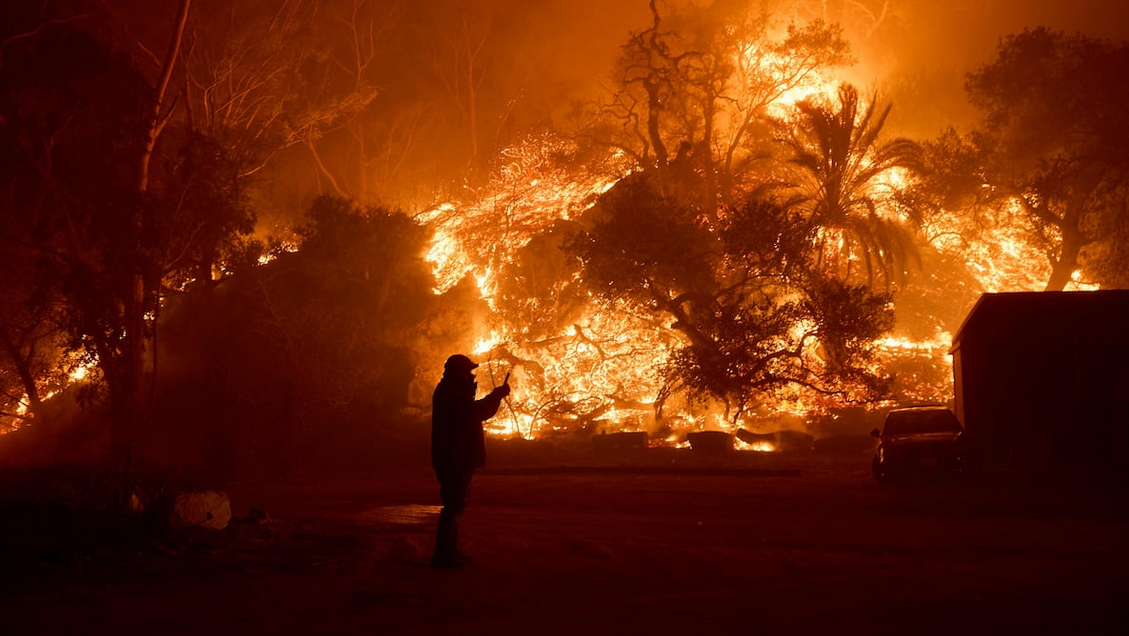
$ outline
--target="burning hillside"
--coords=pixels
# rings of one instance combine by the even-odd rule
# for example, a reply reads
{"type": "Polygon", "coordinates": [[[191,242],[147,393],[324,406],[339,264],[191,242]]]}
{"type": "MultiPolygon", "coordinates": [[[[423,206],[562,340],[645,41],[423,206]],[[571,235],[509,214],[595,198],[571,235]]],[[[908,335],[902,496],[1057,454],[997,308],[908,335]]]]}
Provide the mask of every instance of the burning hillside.
{"type": "Polygon", "coordinates": [[[0,212],[3,306],[0,432],[34,421],[80,365],[90,369],[82,400],[107,406],[119,450],[129,449],[136,431],[187,410],[173,404],[198,391],[213,398],[194,419],[262,441],[249,419],[279,420],[293,446],[341,428],[369,426],[373,410],[398,414],[423,404],[441,357],[455,349],[476,356],[484,386],[513,371],[514,389],[491,433],[524,438],[643,431],[656,443],[681,443],[689,431],[798,429],[845,409],[949,399],[952,379],[946,349],[962,317],[981,292],[1124,286],[1127,256],[1124,46],[1036,27],[999,40],[998,56],[967,76],[967,104],[981,115],[970,130],[947,129],[934,139],[897,137],[893,130],[920,130],[936,120],[905,125],[922,107],[895,100],[913,92],[906,84],[856,86],[859,77],[882,77],[874,52],[925,9],[882,3],[638,2],[595,28],[569,23],[570,42],[551,38],[575,2],[468,4],[430,0],[412,4],[190,0],[168,9],[137,2],[136,16],[95,11],[75,20],[69,4],[16,2],[6,10],[0,107],[7,199],[0,212]],[[594,68],[597,44],[612,57],[594,68]],[[42,76],[66,90],[43,93],[42,76]]]}
{"type": "Polygon", "coordinates": [[[472,277],[491,314],[468,349],[483,359],[492,379],[514,368],[517,390],[493,433],[534,438],[558,432],[649,432],[657,441],[678,442],[686,431],[712,429],[731,431],[777,426],[783,413],[805,420],[855,404],[946,401],[952,393],[948,351],[952,331],[979,291],[1034,288],[1049,275],[1015,221],[1021,214],[1014,200],[994,207],[990,224],[951,214],[923,215],[907,194],[920,186],[922,149],[909,140],[880,138],[889,108],[834,78],[848,56],[836,29],[816,21],[772,40],[765,22],[746,17],[716,31],[680,32],[652,3],[653,26],[635,34],[623,50],[616,91],[598,106],[574,142],[554,135],[531,136],[504,153],[492,180],[464,202],[439,205],[419,218],[436,230],[430,254],[442,292],[464,276],[472,277]],[[812,291],[813,279],[855,287],[859,296],[847,303],[905,301],[897,327],[888,333],[877,313],[857,315],[874,330],[871,335],[834,333],[816,312],[804,318],[795,308],[830,301],[812,291]],[[636,179],[647,179],[663,202],[651,212],[638,214],[639,199],[615,209],[612,189],[636,179]],[[582,246],[609,225],[608,215],[632,215],[622,243],[582,246]],[[952,277],[939,269],[968,270],[959,293],[937,294],[952,277]],[[764,231],[773,247],[746,243],[732,252],[735,237],[764,231]],[[653,255],[646,252],[653,226],[667,232],[653,255]],[[668,224],[665,206],[684,209],[684,225],[668,224]],[[752,335],[776,319],[790,322],[775,334],[752,335]],[[596,274],[599,261],[608,259],[620,272],[596,274]],[[672,271],[699,258],[702,271],[672,271]],[[802,276],[791,269],[796,262],[809,267],[802,276]],[[749,200],[767,202],[750,213],[749,200]],[[664,255],[675,262],[662,272],[664,255]]]}
{"type": "MultiPolygon", "coordinates": [[[[758,428],[759,420],[779,421],[781,412],[806,417],[843,403],[847,390],[820,387],[813,368],[829,368],[829,353],[804,344],[818,340],[816,325],[797,322],[761,343],[777,353],[761,352],[762,359],[785,358],[786,349],[795,347],[796,369],[746,378],[764,389],[726,388],[695,393],[695,387],[672,383],[672,365],[694,365],[685,355],[695,335],[679,323],[687,320],[684,306],[656,313],[653,306],[593,292],[574,246],[598,228],[601,216],[617,214],[609,188],[622,186],[648,170],[625,160],[622,152],[605,153],[599,164],[579,161],[577,143],[542,134],[507,152],[495,178],[466,205],[443,204],[419,217],[435,230],[429,255],[442,293],[463,277],[471,279],[491,311],[469,349],[482,361],[492,384],[512,368],[516,387],[507,408],[494,424],[494,434],[531,438],[561,433],[646,431],[663,443],[681,443],[685,432],[704,429],[758,428]]],[[[732,251],[711,263],[722,285],[732,285],[737,277],[758,278],[786,275],[771,263],[782,255],[762,254],[760,263],[736,263],[750,254],[732,251]]],[[[771,222],[746,211],[719,210],[713,228],[702,225],[702,211],[695,207],[699,219],[691,223],[704,231],[705,240],[735,240],[752,225],[771,222]]],[[[791,306],[800,288],[776,282],[740,292],[763,297],[755,302],[791,306]]],[[[687,178],[677,165],[659,174],[689,182],[665,184],[682,194],[701,185],[701,170],[687,178]]],[[[674,260],[693,258],[691,237],[674,234],[666,249],[674,260]]],[[[647,223],[662,223],[660,218],[635,217],[631,222],[643,225],[628,242],[648,241],[647,223]]],[[[936,347],[936,343],[898,343],[886,347],[888,352],[936,347]]],[[[772,109],[788,107],[796,96],[793,91],[782,91],[772,109]]],[[[872,187],[888,194],[890,180],[885,169],[874,172],[885,179],[872,187]]],[[[825,254],[835,252],[822,233],[813,234],[825,254]]],[[[846,261],[861,261],[859,254],[845,254],[846,261]]]]}

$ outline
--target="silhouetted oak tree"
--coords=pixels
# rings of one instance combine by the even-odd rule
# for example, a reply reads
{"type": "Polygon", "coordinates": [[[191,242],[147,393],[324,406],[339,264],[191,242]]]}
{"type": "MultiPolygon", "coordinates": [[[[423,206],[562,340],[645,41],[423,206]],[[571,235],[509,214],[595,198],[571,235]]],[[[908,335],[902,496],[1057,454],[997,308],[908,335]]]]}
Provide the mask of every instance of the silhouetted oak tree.
{"type": "Polygon", "coordinates": [[[1053,269],[1045,289],[1062,290],[1079,268],[1094,269],[1091,275],[1110,272],[1101,262],[1118,254],[1117,240],[1126,237],[1129,193],[1129,114],[1124,105],[1129,102],[1129,45],[1110,43],[1079,35],[1067,35],[1039,27],[1002,39],[996,59],[970,75],[966,85],[971,102],[984,112],[977,139],[985,151],[984,172],[993,200],[1013,197],[1020,203],[1038,247],[1045,253],[1053,269]]]}

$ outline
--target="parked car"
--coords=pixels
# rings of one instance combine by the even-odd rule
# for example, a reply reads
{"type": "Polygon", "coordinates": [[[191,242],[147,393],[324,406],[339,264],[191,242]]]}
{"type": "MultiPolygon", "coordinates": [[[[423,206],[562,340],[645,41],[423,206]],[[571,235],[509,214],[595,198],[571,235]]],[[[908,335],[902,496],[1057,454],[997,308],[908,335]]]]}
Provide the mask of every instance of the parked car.
{"type": "Polygon", "coordinates": [[[875,429],[870,432],[878,441],[871,468],[875,478],[880,483],[902,480],[912,477],[930,474],[947,474],[972,475],[975,471],[975,462],[959,421],[951,410],[943,406],[918,406],[892,410],[887,416],[882,430],[875,429]]]}

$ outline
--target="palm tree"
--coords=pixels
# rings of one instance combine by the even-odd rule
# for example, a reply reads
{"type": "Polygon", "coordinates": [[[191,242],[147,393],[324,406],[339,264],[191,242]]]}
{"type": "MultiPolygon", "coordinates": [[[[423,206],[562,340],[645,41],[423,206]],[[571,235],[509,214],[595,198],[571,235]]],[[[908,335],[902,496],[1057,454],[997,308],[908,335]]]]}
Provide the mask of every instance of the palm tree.
{"type": "Polygon", "coordinates": [[[913,169],[919,167],[921,149],[915,142],[900,138],[879,144],[879,136],[890,110],[890,104],[877,112],[874,97],[866,104],[861,104],[857,89],[846,83],[838,89],[839,106],[807,100],[797,104],[798,118],[792,134],[785,140],[793,153],[790,163],[795,181],[789,184],[792,195],[788,202],[801,208],[810,219],[812,238],[816,245],[820,265],[830,273],[845,280],[858,275],[851,266],[859,260],[864,264],[867,283],[873,285],[876,266],[888,285],[901,277],[906,265],[917,257],[911,236],[904,222],[884,207],[892,188],[882,186],[882,179],[890,179],[898,168],[913,169]]]}

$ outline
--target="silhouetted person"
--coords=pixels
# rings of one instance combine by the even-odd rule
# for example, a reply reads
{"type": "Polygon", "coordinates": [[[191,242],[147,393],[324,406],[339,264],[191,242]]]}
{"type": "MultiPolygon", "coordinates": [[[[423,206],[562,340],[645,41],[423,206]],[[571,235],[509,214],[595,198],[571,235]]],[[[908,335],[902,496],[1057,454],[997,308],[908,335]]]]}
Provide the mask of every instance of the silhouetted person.
{"type": "Polygon", "coordinates": [[[433,395],[431,452],[433,466],[439,482],[442,505],[437,530],[435,550],[431,563],[437,567],[456,568],[467,562],[457,546],[459,520],[466,508],[473,471],[485,465],[485,444],[483,422],[496,413],[503,398],[510,393],[508,379],[484,398],[475,401],[477,386],[473,371],[478,366],[466,356],[458,354],[449,357],[444,366],[444,374],[433,395]]]}

